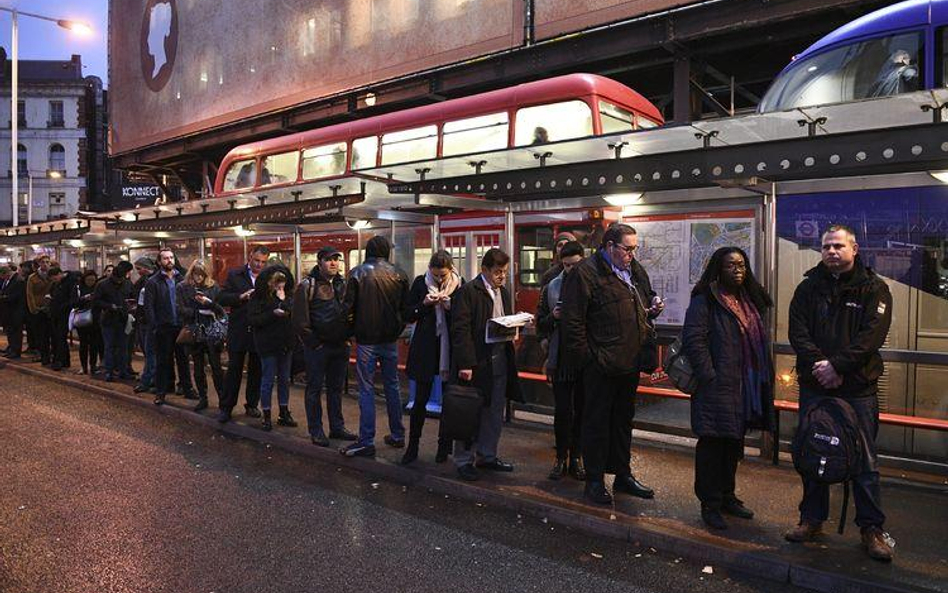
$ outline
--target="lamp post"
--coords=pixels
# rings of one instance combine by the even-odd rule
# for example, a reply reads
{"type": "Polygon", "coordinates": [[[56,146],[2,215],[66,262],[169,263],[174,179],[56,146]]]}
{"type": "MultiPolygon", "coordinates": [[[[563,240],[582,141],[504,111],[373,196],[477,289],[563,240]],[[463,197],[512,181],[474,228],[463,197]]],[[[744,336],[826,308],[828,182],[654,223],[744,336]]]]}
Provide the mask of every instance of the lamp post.
{"type": "Polygon", "coordinates": [[[18,102],[18,16],[21,15],[55,23],[61,27],[82,34],[91,33],[91,28],[86,24],[76,21],[64,19],[59,19],[6,7],[0,7],[0,11],[10,13],[12,26],[11,43],[11,159],[11,171],[16,171],[11,177],[11,184],[12,226],[18,226],[18,189],[18,102]]]}

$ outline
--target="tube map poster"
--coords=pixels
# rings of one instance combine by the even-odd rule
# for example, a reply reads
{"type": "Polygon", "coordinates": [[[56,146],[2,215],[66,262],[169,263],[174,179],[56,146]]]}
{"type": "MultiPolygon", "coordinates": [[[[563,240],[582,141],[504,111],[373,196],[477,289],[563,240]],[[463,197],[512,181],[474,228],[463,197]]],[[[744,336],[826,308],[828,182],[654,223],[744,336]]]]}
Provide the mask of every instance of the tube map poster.
{"type": "Polygon", "coordinates": [[[712,254],[720,247],[737,246],[747,253],[752,267],[756,268],[756,227],[753,210],[732,212],[624,217],[623,221],[633,226],[637,232],[639,243],[636,257],[648,273],[654,290],[665,300],[666,308],[662,316],[657,320],[660,325],[682,325],[692,289],[699,279],[712,254]]]}

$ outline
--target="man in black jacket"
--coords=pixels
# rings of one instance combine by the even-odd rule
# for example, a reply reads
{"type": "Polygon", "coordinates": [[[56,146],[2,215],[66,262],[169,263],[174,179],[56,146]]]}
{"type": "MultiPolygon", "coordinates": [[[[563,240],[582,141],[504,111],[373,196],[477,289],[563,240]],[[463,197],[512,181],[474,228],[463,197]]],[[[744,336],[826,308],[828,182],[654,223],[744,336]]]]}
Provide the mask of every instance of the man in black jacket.
{"type": "Polygon", "coordinates": [[[648,336],[648,317],[660,311],[660,300],[645,303],[638,284],[647,282],[644,271],[633,259],[638,242],[635,230],[626,224],[612,224],[605,233],[599,250],[580,264],[565,278],[561,292],[562,308],[560,332],[564,352],[559,359],[567,361],[576,369],[583,369],[585,400],[582,431],[583,455],[587,476],[585,496],[597,504],[609,504],[613,500],[604,485],[604,473],[615,474],[613,491],[651,499],[654,491],[640,483],[631,473],[631,425],[634,414],[634,396],[638,385],[640,364],[639,355],[648,336]]]}
{"type": "Polygon", "coordinates": [[[405,442],[397,367],[397,340],[404,328],[404,310],[408,302],[409,282],[405,273],[388,261],[392,246],[384,236],[375,236],[366,243],[366,261],[351,271],[347,284],[345,299],[346,309],[352,320],[357,346],[357,371],[359,389],[360,427],[358,440],[340,451],[347,456],[373,456],[375,452],[374,440],[376,428],[374,376],[377,364],[381,367],[390,433],[383,439],[387,445],[397,448],[403,447],[405,442]]]}
{"type": "Polygon", "coordinates": [[[27,315],[26,290],[26,281],[32,269],[28,262],[22,262],[17,271],[6,284],[2,291],[4,308],[8,310],[7,326],[5,327],[8,341],[8,347],[4,357],[14,360],[20,359],[22,355],[23,331],[27,315]]]}
{"type": "Polygon", "coordinates": [[[507,472],[515,470],[513,465],[500,459],[497,454],[507,399],[522,401],[512,341],[487,341],[487,326],[490,319],[512,314],[511,297],[504,287],[509,271],[510,257],[500,249],[490,248],[483,257],[480,276],[456,290],[452,300],[451,347],[452,365],[461,381],[470,382],[480,390],[486,401],[481,413],[477,438],[473,443],[455,442],[454,458],[459,476],[464,480],[473,481],[479,478],[477,468],[507,472]]]}
{"type": "Polygon", "coordinates": [[[223,423],[230,420],[233,408],[237,405],[245,364],[247,369],[247,382],[245,394],[245,406],[246,414],[251,417],[259,417],[262,413],[256,408],[260,398],[261,364],[255,349],[248,317],[248,303],[253,293],[256,280],[267,264],[270,252],[266,246],[258,245],[251,252],[247,264],[229,271],[218,298],[218,304],[230,308],[227,341],[228,365],[224,383],[224,395],[221,401],[218,421],[223,423]]]}
{"type": "Polygon", "coordinates": [[[313,444],[320,446],[329,446],[329,438],[350,441],[356,440],[356,436],[345,428],[341,399],[349,358],[349,329],[344,300],[346,282],[340,273],[341,251],[331,246],[325,246],[317,254],[318,265],[313,268],[308,277],[298,284],[294,298],[293,323],[297,334],[303,344],[307,379],[305,395],[305,407],[308,428],[313,444]],[[323,429],[321,395],[324,383],[326,387],[326,405],[329,418],[330,433],[328,439],[323,429]]]}
{"type": "MultiPolygon", "coordinates": [[[[154,334],[154,345],[156,365],[156,396],[154,401],[155,405],[162,405],[167,393],[174,390],[174,373],[176,340],[182,326],[181,317],[177,311],[176,286],[183,278],[176,268],[174,254],[170,249],[164,248],[159,251],[157,261],[159,271],[147,280],[144,287],[144,307],[146,317],[154,334]]],[[[179,381],[184,385],[184,395],[189,399],[197,399],[190,385],[190,373],[187,366],[178,364],[179,381]]]]}
{"type": "MultiPolygon", "coordinates": [[[[854,232],[844,225],[832,225],[822,236],[822,262],[808,272],[796,290],[789,308],[789,339],[797,355],[796,369],[800,391],[799,406],[801,420],[809,407],[828,397],[844,398],[855,411],[865,443],[863,471],[852,480],[853,495],[856,509],[856,523],[861,529],[863,544],[872,559],[891,561],[893,551],[890,538],[883,530],[885,516],[882,511],[875,444],[879,421],[878,380],[885,369],[879,351],[885,341],[891,322],[892,297],[886,283],[860,260],[854,232]]],[[[822,522],[828,518],[829,494],[827,485],[804,480],[799,525],[785,534],[787,539],[794,542],[810,541],[820,534],[822,522]]]]}

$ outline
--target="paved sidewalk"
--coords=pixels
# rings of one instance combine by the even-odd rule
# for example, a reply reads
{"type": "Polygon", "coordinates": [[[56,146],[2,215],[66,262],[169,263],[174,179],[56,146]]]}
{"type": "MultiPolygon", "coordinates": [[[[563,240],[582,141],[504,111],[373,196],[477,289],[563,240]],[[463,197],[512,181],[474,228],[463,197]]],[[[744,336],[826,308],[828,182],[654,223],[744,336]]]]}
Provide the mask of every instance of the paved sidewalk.
{"type": "MultiPolygon", "coordinates": [[[[552,429],[519,422],[504,427],[500,450],[502,458],[517,465],[514,474],[482,474],[482,480],[471,484],[456,479],[453,463],[433,463],[438,420],[427,421],[419,460],[407,469],[396,464],[404,451],[380,444],[388,426],[381,400],[377,415],[377,459],[347,459],[336,453],[337,441],[330,450],[309,444],[300,387],[293,387],[290,407],[300,425],[296,430],[275,426],[272,434],[258,430],[259,420],[242,416],[240,406],[234,420],[221,428],[230,433],[268,442],[294,452],[345,465],[394,480],[530,514],[606,536],[645,544],[720,568],[733,569],[821,591],[948,591],[948,485],[913,485],[884,481],[883,504],[888,517],[887,527],[898,542],[895,561],[890,566],[870,560],[859,546],[859,529],[851,523],[842,537],[834,533],[839,513],[839,492],[834,491],[830,521],[826,526],[827,535],[819,544],[795,545],[783,541],[782,533],[795,522],[801,487],[796,473],[786,464],[776,467],[752,458],[742,464],[738,472],[738,494],[757,515],[753,521],[730,520],[730,529],[722,534],[710,534],[699,520],[699,507],[692,490],[693,452],[685,447],[634,439],[633,462],[636,477],[656,490],[656,499],[648,501],[621,496],[611,509],[584,504],[581,483],[568,478],[556,483],[545,478],[553,458],[552,429]]],[[[34,363],[8,362],[3,372],[19,371],[152,407],[149,394],[133,395],[130,384],[110,383],[64,371],[57,373],[34,363]]],[[[215,426],[216,397],[211,396],[211,408],[199,415],[187,409],[194,403],[172,395],[167,405],[155,411],[215,426]]],[[[349,429],[357,430],[358,408],[355,399],[345,397],[344,412],[349,429]]]]}

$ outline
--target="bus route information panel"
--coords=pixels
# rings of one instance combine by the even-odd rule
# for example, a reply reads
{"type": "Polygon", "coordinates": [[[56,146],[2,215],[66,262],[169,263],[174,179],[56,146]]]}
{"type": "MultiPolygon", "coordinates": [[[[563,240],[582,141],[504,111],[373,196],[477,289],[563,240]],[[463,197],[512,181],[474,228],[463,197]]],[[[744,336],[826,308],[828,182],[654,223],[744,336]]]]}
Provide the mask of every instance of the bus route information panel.
{"type": "Polygon", "coordinates": [[[639,246],[636,257],[648,273],[653,288],[665,301],[666,309],[659,321],[661,325],[682,326],[692,289],[699,279],[711,256],[719,247],[738,246],[748,254],[751,265],[756,267],[756,226],[753,209],[736,211],[623,217],[623,221],[633,226],[637,231],[639,246]]]}

